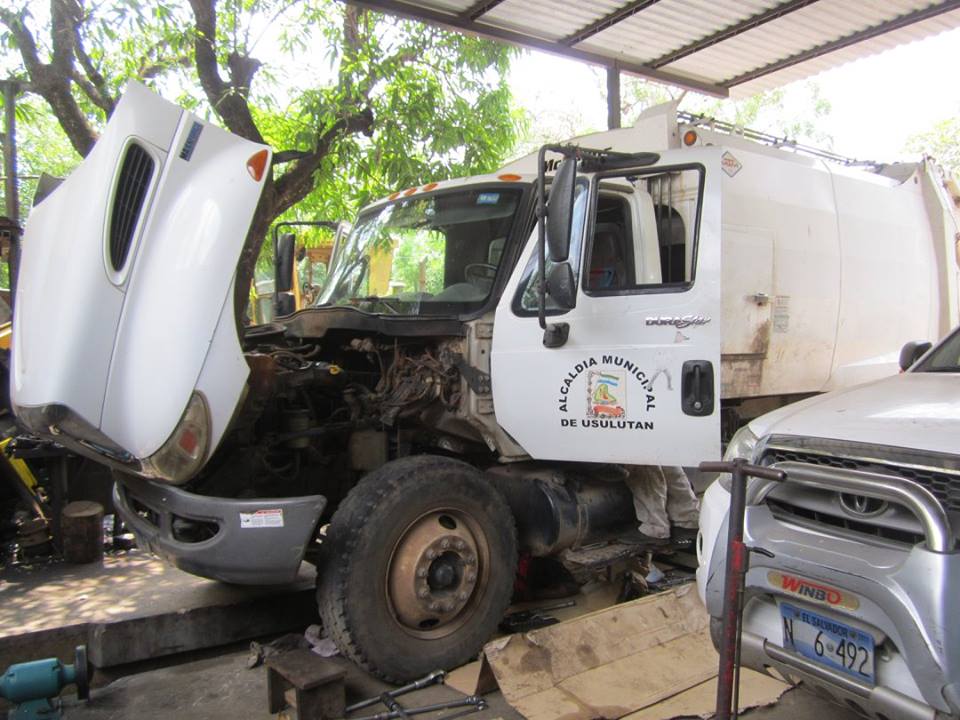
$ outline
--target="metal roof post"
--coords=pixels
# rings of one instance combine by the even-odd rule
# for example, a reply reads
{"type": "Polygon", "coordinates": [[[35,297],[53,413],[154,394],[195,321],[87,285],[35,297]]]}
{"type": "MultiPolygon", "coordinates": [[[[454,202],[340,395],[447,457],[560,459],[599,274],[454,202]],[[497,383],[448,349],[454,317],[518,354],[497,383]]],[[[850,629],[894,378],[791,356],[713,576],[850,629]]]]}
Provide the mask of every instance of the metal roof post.
{"type": "Polygon", "coordinates": [[[19,224],[19,204],[17,180],[16,133],[15,109],[17,96],[19,92],[19,84],[16,80],[8,79],[0,82],[4,100],[4,131],[3,154],[5,181],[5,201],[6,215],[14,224],[19,224]]]}
{"type": "Polygon", "coordinates": [[[621,127],[621,87],[619,66],[615,64],[606,68],[607,82],[607,119],[608,129],[616,129],[621,127]]]}

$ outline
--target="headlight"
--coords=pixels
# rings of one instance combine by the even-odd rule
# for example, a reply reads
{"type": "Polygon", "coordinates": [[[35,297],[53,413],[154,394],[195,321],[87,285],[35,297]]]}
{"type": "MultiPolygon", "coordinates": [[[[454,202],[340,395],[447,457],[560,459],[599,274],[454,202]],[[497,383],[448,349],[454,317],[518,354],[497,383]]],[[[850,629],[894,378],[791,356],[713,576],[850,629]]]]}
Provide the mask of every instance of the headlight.
{"type": "MultiPolygon", "coordinates": [[[[751,430],[748,424],[738,430],[733,437],[728,445],[723,457],[723,461],[731,461],[735,459],[742,458],[748,461],[752,461],[754,452],[758,442],[758,438],[751,430]]],[[[724,474],[719,477],[719,482],[722,487],[729,492],[731,487],[731,478],[729,474],[724,474]]]]}
{"type": "Polygon", "coordinates": [[[206,403],[202,395],[195,392],[192,396],[182,418],[174,431],[161,448],[148,458],[141,460],[141,474],[148,477],[173,484],[181,484],[194,475],[201,467],[206,457],[210,434],[210,418],[206,403]]]}

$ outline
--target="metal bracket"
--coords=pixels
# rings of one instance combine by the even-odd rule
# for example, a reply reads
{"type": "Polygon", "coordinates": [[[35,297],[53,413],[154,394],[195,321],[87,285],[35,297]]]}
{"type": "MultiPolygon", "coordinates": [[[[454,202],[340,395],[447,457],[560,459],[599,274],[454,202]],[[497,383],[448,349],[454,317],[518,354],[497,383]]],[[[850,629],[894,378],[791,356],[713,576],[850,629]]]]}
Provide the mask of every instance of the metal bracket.
{"type": "Polygon", "coordinates": [[[491,376],[468,364],[462,355],[457,355],[454,363],[457,368],[471,390],[478,395],[488,395],[492,393],[491,376]]]}

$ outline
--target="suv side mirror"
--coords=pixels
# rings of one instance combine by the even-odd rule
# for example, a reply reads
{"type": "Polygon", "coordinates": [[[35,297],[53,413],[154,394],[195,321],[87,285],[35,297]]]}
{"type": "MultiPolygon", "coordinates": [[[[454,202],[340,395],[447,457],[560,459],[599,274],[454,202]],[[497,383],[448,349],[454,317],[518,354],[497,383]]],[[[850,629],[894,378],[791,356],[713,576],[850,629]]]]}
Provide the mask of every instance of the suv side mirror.
{"type": "Polygon", "coordinates": [[[902,347],[899,358],[899,366],[902,371],[906,371],[922,356],[932,347],[932,343],[927,341],[909,341],[902,347]]]}
{"type": "Polygon", "coordinates": [[[547,226],[546,235],[549,259],[554,262],[562,262],[568,260],[572,228],[576,173],[576,158],[568,157],[561,162],[556,172],[549,191],[546,211],[547,215],[547,226]]]}

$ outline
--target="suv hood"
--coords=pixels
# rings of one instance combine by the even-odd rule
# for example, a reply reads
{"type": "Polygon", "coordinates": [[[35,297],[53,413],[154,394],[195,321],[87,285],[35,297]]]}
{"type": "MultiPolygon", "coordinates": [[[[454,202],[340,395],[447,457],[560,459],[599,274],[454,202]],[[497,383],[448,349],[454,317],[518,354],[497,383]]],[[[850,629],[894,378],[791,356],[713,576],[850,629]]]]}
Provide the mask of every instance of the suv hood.
{"type": "Polygon", "coordinates": [[[825,394],[790,405],[754,420],[749,426],[758,437],[774,434],[814,437],[908,448],[953,454],[957,453],[957,439],[960,435],[960,374],[946,373],[913,372],[898,375],[845,390],[825,394]]]}
{"type": "Polygon", "coordinates": [[[269,168],[269,149],[243,140],[160,98],[142,85],[130,83],[96,145],[77,169],[31,211],[24,233],[15,307],[10,399],[21,421],[37,434],[129,460],[151,456],[171,437],[195,393],[202,395],[209,412],[207,452],[216,447],[242,394],[247,374],[233,313],[233,276],[265,181],[247,166],[255,154],[269,168]]]}

